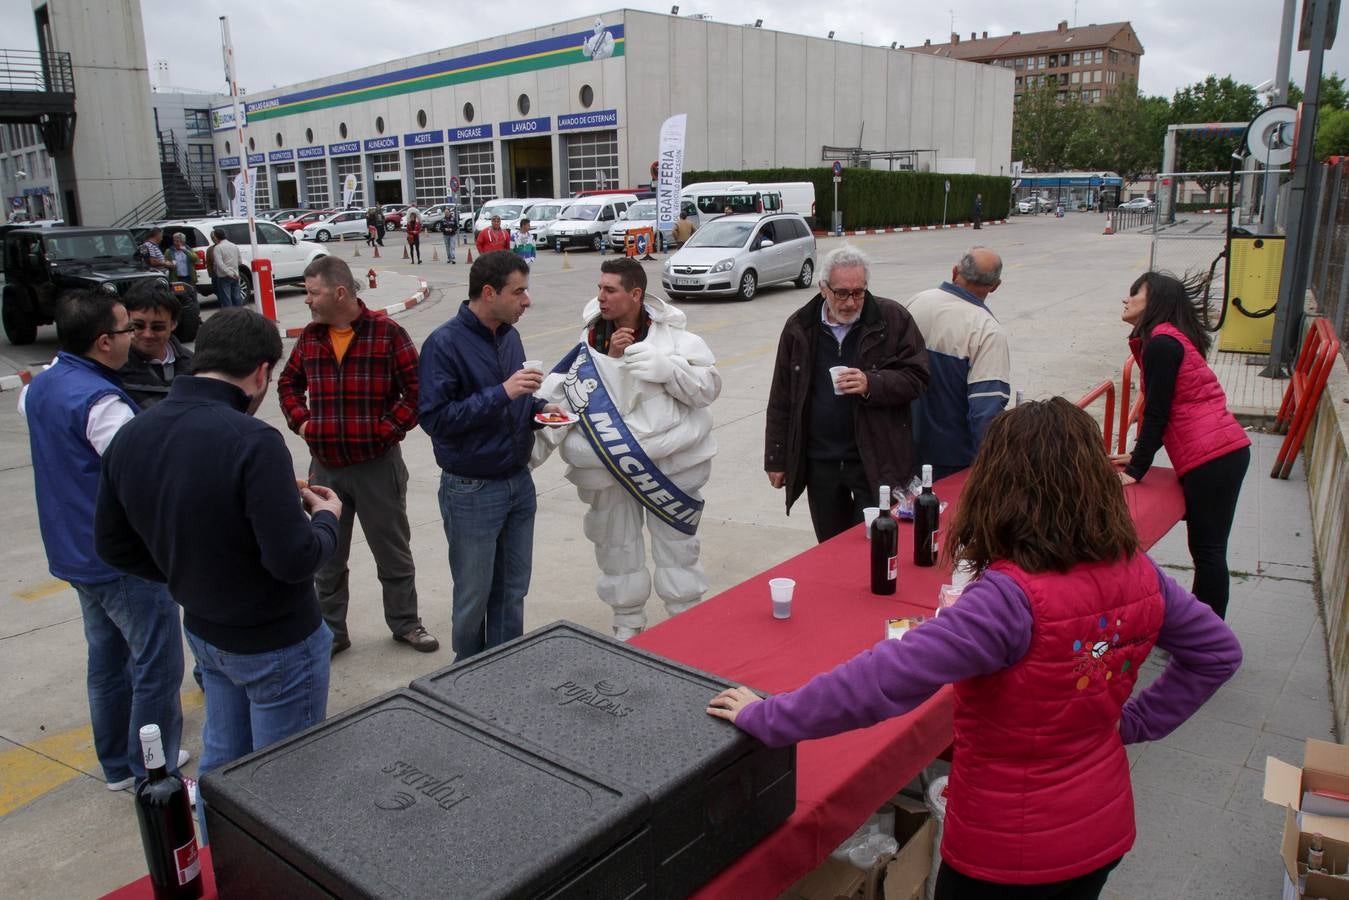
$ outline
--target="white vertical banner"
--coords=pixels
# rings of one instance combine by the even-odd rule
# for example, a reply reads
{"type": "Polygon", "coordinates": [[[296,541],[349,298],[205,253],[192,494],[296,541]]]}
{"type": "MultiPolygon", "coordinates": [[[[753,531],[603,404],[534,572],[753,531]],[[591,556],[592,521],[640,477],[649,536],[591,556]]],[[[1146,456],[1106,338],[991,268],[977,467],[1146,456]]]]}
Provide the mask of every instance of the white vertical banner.
{"type": "Polygon", "coordinates": [[[243,173],[236,174],[232,180],[233,192],[231,203],[231,216],[238,218],[248,218],[254,215],[258,169],[250,167],[248,171],[248,181],[247,190],[245,190],[243,173]]]}
{"type": "Polygon", "coordinates": [[[352,207],[351,206],[357,186],[357,176],[353,173],[348,173],[345,177],[343,185],[343,198],[342,205],[344,209],[352,207]]]}
{"type": "Polygon", "coordinates": [[[679,194],[682,184],[683,162],[687,114],[677,114],[666,119],[660,128],[657,182],[657,228],[663,232],[672,232],[680,210],[679,194]]]}
{"type": "Polygon", "coordinates": [[[243,183],[244,179],[242,171],[233,177],[231,184],[232,188],[230,202],[230,211],[231,217],[237,218],[241,218],[245,217],[245,203],[243,183]]]}

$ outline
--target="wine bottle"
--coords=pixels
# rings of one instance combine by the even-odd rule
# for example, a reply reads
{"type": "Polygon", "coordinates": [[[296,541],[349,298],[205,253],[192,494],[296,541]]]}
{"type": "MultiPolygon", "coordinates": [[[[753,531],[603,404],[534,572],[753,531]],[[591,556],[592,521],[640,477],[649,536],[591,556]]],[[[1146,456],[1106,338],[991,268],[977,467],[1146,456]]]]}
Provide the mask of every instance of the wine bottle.
{"type": "Polygon", "coordinates": [[[898,571],[897,566],[898,529],[896,521],[890,513],[890,487],[881,485],[879,496],[879,508],[882,512],[878,516],[872,527],[871,554],[871,592],[880,595],[893,595],[896,591],[898,571]]]}
{"type": "Polygon", "coordinates": [[[930,567],[935,564],[939,553],[938,543],[939,539],[940,504],[932,488],[932,466],[925,464],[922,468],[922,491],[914,500],[914,562],[916,566],[930,567]]]}
{"type": "Polygon", "coordinates": [[[183,900],[202,897],[202,880],[191,806],[186,786],[179,776],[168,774],[159,725],[151,724],[142,727],[139,732],[148,778],[136,788],[135,807],[155,900],[183,900]]]}

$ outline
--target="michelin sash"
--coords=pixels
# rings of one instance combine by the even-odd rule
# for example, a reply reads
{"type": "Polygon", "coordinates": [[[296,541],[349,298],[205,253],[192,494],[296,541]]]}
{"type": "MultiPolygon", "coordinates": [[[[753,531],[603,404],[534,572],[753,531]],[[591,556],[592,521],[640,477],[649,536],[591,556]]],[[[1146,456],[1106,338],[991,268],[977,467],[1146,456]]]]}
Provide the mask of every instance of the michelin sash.
{"type": "Polygon", "coordinates": [[[562,389],[567,405],[581,418],[578,424],[598,458],[615,480],[652,514],[669,526],[687,535],[695,535],[705,503],[690,496],[665,476],[645,452],[626,424],[609,395],[598,370],[590,356],[590,347],[580,342],[552,371],[566,374],[562,389]]]}

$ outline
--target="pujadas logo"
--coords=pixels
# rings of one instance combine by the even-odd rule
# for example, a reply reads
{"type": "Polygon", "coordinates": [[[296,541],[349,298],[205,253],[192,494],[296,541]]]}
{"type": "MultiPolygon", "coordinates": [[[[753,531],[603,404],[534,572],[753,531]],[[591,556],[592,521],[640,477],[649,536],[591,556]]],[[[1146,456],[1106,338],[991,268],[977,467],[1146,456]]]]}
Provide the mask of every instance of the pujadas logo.
{"type": "Polygon", "coordinates": [[[462,775],[452,775],[442,778],[426,772],[406,762],[400,760],[391,763],[380,770],[385,774],[391,775],[396,783],[408,786],[412,791],[397,790],[390,797],[378,799],[375,803],[376,808],[388,810],[405,810],[416,804],[416,798],[413,791],[431,799],[444,810],[449,810],[470,797],[462,791],[462,775]]]}
{"type": "Polygon", "coordinates": [[[633,712],[633,708],[624,704],[617,700],[628,692],[628,688],[605,680],[600,680],[589,686],[571,681],[565,681],[551,689],[563,698],[558,705],[565,706],[575,703],[579,703],[621,719],[633,712]]]}

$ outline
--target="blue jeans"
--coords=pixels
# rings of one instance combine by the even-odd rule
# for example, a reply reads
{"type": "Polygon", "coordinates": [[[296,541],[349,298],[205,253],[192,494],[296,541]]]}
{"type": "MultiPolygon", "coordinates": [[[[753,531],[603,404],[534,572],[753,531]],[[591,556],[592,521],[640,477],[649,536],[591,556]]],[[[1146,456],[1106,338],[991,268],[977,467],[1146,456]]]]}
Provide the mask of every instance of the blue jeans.
{"type": "Polygon", "coordinates": [[[326,624],[322,623],[308,637],[297,643],[275,650],[252,654],[233,653],[219,649],[187,630],[187,640],[202,670],[205,699],[205,721],[203,729],[203,750],[198,771],[204,774],[324,720],[326,714],[332,635],[326,624]]]}
{"type": "Polygon", "coordinates": [[[182,630],[179,609],[165,585],[126,575],[106,583],[73,585],[80,600],[88,650],[87,689],[96,754],[109,783],[132,777],[143,779],[146,775],[138,732],[141,725],[159,724],[166,759],[175,771],[183,726],[179,693],[183,677],[182,630]]]}
{"type": "Polygon", "coordinates": [[[534,484],[527,468],[506,479],[479,479],[442,472],[439,496],[453,582],[452,642],[457,662],[523,634],[523,605],[531,580],[533,531],[537,504],[534,484]]]}
{"type": "Polygon", "coordinates": [[[443,241],[446,253],[446,262],[456,262],[455,253],[455,241],[456,235],[447,233],[442,233],[443,241]]]}
{"type": "Polygon", "coordinates": [[[237,278],[219,277],[217,295],[220,308],[242,305],[242,295],[240,282],[237,278]]]}

